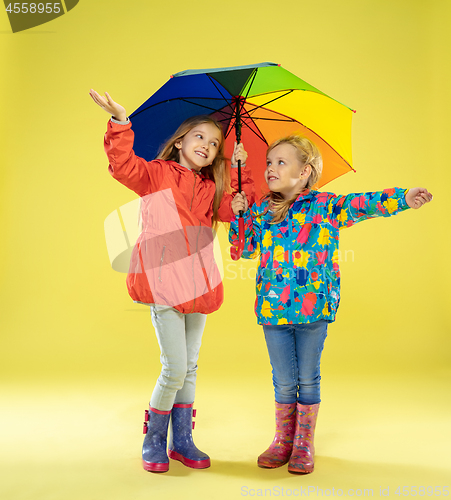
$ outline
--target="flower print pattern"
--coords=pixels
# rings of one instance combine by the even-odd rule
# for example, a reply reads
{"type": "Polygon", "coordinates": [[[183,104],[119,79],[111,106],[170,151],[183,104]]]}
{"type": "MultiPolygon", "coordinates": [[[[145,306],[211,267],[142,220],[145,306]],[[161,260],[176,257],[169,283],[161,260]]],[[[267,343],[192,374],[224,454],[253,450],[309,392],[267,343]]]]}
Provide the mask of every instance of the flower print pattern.
{"type": "Polygon", "coordinates": [[[293,253],[293,262],[296,267],[302,267],[307,268],[308,262],[310,257],[309,253],[304,251],[301,249],[293,253]]]}
{"type": "MultiPolygon", "coordinates": [[[[380,216],[389,217],[409,208],[405,200],[406,189],[393,188],[382,191],[340,196],[331,193],[306,190],[301,193],[290,208],[285,220],[277,224],[271,224],[272,218],[266,199],[256,203],[244,214],[245,224],[245,248],[243,254],[244,258],[260,258],[256,281],[256,292],[255,313],[260,324],[289,324],[310,323],[323,319],[334,322],[340,299],[339,238],[340,230],[365,220],[380,216]]],[[[231,221],[229,239],[232,244],[236,244],[238,237],[238,223],[236,219],[231,221]]]]}

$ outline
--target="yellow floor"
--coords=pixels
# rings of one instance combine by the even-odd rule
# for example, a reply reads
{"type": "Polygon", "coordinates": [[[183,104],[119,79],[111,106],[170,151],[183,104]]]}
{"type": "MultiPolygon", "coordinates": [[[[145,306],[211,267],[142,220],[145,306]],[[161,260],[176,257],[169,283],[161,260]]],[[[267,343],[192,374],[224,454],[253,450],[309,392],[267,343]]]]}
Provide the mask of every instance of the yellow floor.
{"type": "Polygon", "coordinates": [[[258,469],[255,458],[271,442],[273,430],[272,394],[268,392],[268,382],[254,379],[238,380],[201,376],[198,383],[196,428],[194,434],[197,445],[211,456],[213,466],[205,470],[191,470],[172,460],[169,472],[164,474],[147,473],[141,468],[140,457],[142,418],[149,394],[147,383],[138,380],[43,383],[3,383],[1,422],[2,435],[0,499],[5,500],[98,500],[133,500],[157,498],[180,499],[230,499],[248,497],[303,497],[348,496],[401,498],[402,487],[406,496],[443,496],[451,482],[450,373],[436,372],[427,378],[405,374],[365,377],[328,374],[327,381],[323,379],[323,392],[316,437],[316,471],[307,477],[288,474],[286,466],[275,470],[258,469]]]}

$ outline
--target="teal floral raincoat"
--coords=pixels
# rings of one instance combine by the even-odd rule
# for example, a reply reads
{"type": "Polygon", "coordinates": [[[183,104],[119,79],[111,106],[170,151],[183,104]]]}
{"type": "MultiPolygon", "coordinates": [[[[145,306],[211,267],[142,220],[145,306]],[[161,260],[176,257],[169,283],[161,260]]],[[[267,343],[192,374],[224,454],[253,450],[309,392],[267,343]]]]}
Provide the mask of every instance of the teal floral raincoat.
{"type": "MultiPolygon", "coordinates": [[[[245,228],[245,243],[243,258],[260,258],[256,281],[256,294],[255,311],[259,324],[273,325],[311,323],[322,319],[334,322],[340,299],[339,240],[339,230],[353,225],[358,222],[380,216],[389,217],[409,208],[405,199],[406,189],[394,188],[382,191],[340,196],[331,193],[305,190],[300,194],[289,210],[286,219],[277,224],[271,224],[272,215],[268,208],[268,201],[262,200],[255,204],[244,214],[245,228]]],[[[231,221],[229,241],[237,246],[238,236],[238,217],[231,221]]]]}

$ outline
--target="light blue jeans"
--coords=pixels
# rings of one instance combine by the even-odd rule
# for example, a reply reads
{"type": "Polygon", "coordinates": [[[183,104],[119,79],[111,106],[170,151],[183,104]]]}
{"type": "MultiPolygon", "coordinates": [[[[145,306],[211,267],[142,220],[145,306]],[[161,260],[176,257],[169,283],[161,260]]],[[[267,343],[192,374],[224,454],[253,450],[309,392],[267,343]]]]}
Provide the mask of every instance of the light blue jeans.
{"type": "Polygon", "coordinates": [[[206,315],[200,313],[184,314],[169,306],[163,305],[150,305],[151,316],[161,352],[160,360],[162,365],[162,369],[151,397],[150,404],[153,408],[163,411],[171,410],[174,403],[182,403],[189,404],[194,402],[198,359],[202,336],[206,321],[206,315]]]}
{"type": "Polygon", "coordinates": [[[286,404],[296,402],[306,405],[320,403],[320,362],[325,340],[327,336],[328,321],[322,320],[313,323],[288,325],[263,325],[269,355],[272,368],[273,380],[276,402],[286,404]]]}

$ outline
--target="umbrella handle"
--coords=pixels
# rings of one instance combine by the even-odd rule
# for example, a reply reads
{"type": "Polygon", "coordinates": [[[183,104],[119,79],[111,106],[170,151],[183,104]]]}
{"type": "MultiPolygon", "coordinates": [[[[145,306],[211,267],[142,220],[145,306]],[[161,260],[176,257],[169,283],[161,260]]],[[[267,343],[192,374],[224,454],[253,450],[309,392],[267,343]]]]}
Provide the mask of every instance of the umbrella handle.
{"type": "Polygon", "coordinates": [[[235,261],[239,259],[243,253],[245,240],[244,235],[244,220],[241,213],[240,212],[240,217],[238,221],[239,231],[239,237],[238,248],[234,246],[233,245],[230,249],[231,258],[235,261]]]}

